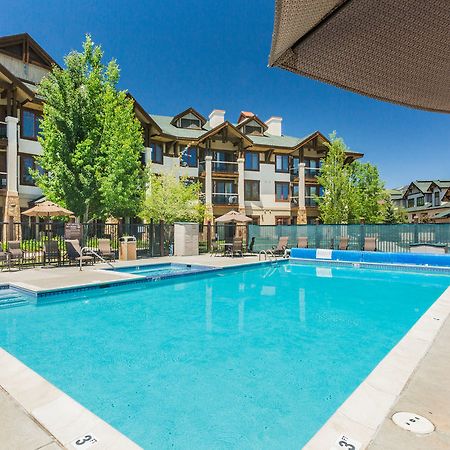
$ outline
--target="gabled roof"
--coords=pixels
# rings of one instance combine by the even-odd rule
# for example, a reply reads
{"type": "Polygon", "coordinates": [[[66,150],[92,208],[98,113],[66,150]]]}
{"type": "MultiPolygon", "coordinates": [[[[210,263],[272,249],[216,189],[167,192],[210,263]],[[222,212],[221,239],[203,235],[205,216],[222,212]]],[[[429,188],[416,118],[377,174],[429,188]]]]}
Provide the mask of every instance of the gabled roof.
{"type": "Polygon", "coordinates": [[[162,131],[161,132],[166,135],[176,138],[196,139],[203,135],[207,131],[211,129],[208,124],[205,124],[202,129],[181,128],[177,127],[172,124],[173,116],[164,116],[160,115],[150,114],[149,116],[153,119],[162,131]]]}
{"type": "Polygon", "coordinates": [[[420,192],[424,193],[428,192],[432,181],[428,180],[417,180],[412,182],[411,182],[407,189],[405,191],[405,195],[414,185],[420,192]]]}
{"type": "Polygon", "coordinates": [[[431,186],[435,186],[439,188],[440,189],[446,189],[450,188],[450,180],[434,180],[431,182],[430,189],[431,187],[431,186]]]}
{"type": "Polygon", "coordinates": [[[238,124],[243,120],[254,117],[256,115],[252,112],[248,111],[241,111],[241,112],[237,121],[238,124]]]}
{"type": "Polygon", "coordinates": [[[237,128],[234,125],[227,121],[225,121],[202,135],[198,142],[201,142],[220,132],[224,129],[227,129],[231,131],[231,133],[242,139],[248,143],[250,145],[252,144],[252,140],[248,136],[244,134],[237,128]]]}
{"type": "Polygon", "coordinates": [[[182,118],[188,114],[190,113],[194,115],[200,120],[201,124],[201,127],[205,125],[207,121],[205,117],[203,116],[193,108],[189,106],[189,108],[173,117],[171,124],[175,126],[178,119],[182,118]]]}
{"type": "Polygon", "coordinates": [[[0,52],[9,55],[26,63],[39,65],[51,69],[53,65],[58,65],[51,56],[27,33],[23,33],[9,36],[0,37],[0,52]]]}
{"type": "MultiPolygon", "coordinates": [[[[248,117],[238,122],[235,126],[239,129],[243,128],[245,125],[253,121],[257,122],[262,128],[265,132],[268,128],[267,124],[266,124],[255,115],[252,116],[248,117]]],[[[241,115],[242,117],[242,112],[241,115]]]]}

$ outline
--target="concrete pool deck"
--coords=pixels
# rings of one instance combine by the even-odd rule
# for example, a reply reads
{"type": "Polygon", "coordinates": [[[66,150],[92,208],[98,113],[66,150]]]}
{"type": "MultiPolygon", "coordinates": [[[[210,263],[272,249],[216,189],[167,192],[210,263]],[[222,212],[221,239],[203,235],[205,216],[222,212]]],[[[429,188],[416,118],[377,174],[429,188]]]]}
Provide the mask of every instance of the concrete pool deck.
{"type": "MultiPolygon", "coordinates": [[[[44,382],[56,391],[45,394],[51,399],[35,415],[36,405],[30,404],[37,401],[35,393],[31,393],[40,377],[0,348],[0,426],[0,441],[9,449],[27,450],[67,448],[75,448],[69,444],[72,438],[94,430],[91,426],[98,426],[96,436],[104,438],[92,448],[139,448],[125,437],[41,378],[38,385],[44,382]],[[66,430],[75,427],[60,421],[55,434],[54,421],[60,407],[65,413],[78,404],[77,421],[83,425],[70,439],[66,430]],[[108,445],[108,433],[124,445],[108,445]],[[78,419],[81,413],[83,420],[78,419]]],[[[406,384],[398,395],[394,397],[391,407],[383,413],[384,420],[380,420],[373,431],[370,441],[359,447],[374,450],[403,449],[413,450],[426,448],[441,449],[450,449],[450,383],[447,376],[450,371],[450,318],[440,324],[436,337],[430,339],[419,364],[415,364],[411,375],[406,375],[406,384]],[[437,430],[428,435],[419,436],[397,427],[390,418],[395,411],[407,411],[423,415],[434,423],[437,430]]],[[[78,267],[43,269],[39,268],[0,273],[0,283],[12,283],[37,291],[120,280],[130,278],[130,274],[97,270],[108,266],[98,264],[93,267],[86,267],[80,272],[78,267]]],[[[194,257],[168,257],[139,260],[139,265],[175,262],[221,267],[258,262],[258,257],[229,258],[201,255],[194,257]]],[[[346,424],[353,424],[353,429],[345,428],[350,436],[361,428],[361,423],[349,420],[346,424]]],[[[370,416],[370,407],[377,408],[376,401],[361,406],[370,416]]],[[[450,289],[440,302],[450,303],[450,289]]],[[[136,262],[116,263],[121,266],[136,265],[136,262]]],[[[309,447],[331,450],[333,445],[322,447],[309,447]]],[[[342,429],[336,429],[336,440],[342,429]]]]}

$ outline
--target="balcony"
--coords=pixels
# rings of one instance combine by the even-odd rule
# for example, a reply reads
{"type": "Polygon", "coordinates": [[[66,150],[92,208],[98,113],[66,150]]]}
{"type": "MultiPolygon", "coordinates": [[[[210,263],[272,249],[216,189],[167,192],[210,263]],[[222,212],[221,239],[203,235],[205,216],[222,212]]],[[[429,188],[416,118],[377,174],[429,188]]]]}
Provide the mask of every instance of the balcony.
{"type": "MultiPolygon", "coordinates": [[[[317,200],[315,196],[306,196],[305,199],[305,206],[308,207],[317,207],[318,205],[317,200]]],[[[292,196],[290,199],[292,208],[293,207],[298,207],[299,203],[299,199],[298,196],[292,196]]]]}
{"type": "MultiPolygon", "coordinates": [[[[212,163],[212,173],[233,174],[238,174],[238,163],[235,161],[223,161],[213,160],[212,163]]],[[[199,173],[206,173],[206,168],[205,161],[199,162],[199,173]]]]}
{"type": "Polygon", "coordinates": [[[236,193],[220,193],[214,192],[212,195],[212,199],[213,205],[222,205],[229,206],[238,205],[238,194],[236,193]]]}

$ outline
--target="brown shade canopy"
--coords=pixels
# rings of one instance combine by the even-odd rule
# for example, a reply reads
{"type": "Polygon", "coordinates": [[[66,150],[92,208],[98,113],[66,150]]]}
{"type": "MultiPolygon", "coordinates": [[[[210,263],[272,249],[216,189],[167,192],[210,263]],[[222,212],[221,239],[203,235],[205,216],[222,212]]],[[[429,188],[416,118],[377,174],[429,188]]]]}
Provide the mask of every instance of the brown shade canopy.
{"type": "Polygon", "coordinates": [[[450,112],[450,0],[276,0],[274,30],[269,65],[280,67],[301,75],[316,79],[375,98],[430,111],[450,112]]]}
{"type": "Polygon", "coordinates": [[[217,218],[215,221],[221,223],[239,223],[252,222],[252,219],[239,212],[233,210],[217,218]]]}
{"type": "Polygon", "coordinates": [[[48,201],[44,201],[37,204],[33,207],[29,209],[22,213],[22,214],[33,217],[51,217],[72,216],[74,213],[52,202],[48,201]]]}

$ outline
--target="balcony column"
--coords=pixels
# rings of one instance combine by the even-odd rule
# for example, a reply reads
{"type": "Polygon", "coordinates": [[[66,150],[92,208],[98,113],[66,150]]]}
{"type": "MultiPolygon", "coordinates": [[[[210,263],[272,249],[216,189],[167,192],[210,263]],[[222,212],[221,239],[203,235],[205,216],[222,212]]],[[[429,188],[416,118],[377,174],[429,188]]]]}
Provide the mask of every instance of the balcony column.
{"type": "Polygon", "coordinates": [[[205,158],[205,171],[206,175],[205,180],[205,204],[206,208],[205,215],[205,222],[209,221],[213,219],[213,213],[212,190],[212,156],[208,154],[205,158]]]}
{"type": "Polygon", "coordinates": [[[237,159],[238,167],[238,198],[239,212],[245,214],[245,198],[244,194],[245,186],[244,179],[245,181],[244,164],[244,158],[239,158],[237,159]]]}
{"type": "Polygon", "coordinates": [[[298,167],[298,203],[297,220],[297,224],[306,224],[307,222],[306,208],[305,195],[305,163],[301,162],[298,167]]]}
{"type": "Polygon", "coordinates": [[[4,221],[8,221],[12,216],[15,222],[20,222],[20,209],[18,191],[18,173],[17,169],[18,165],[18,117],[7,116],[5,120],[7,128],[7,137],[8,141],[7,146],[7,192],[5,202],[4,221]]]}

